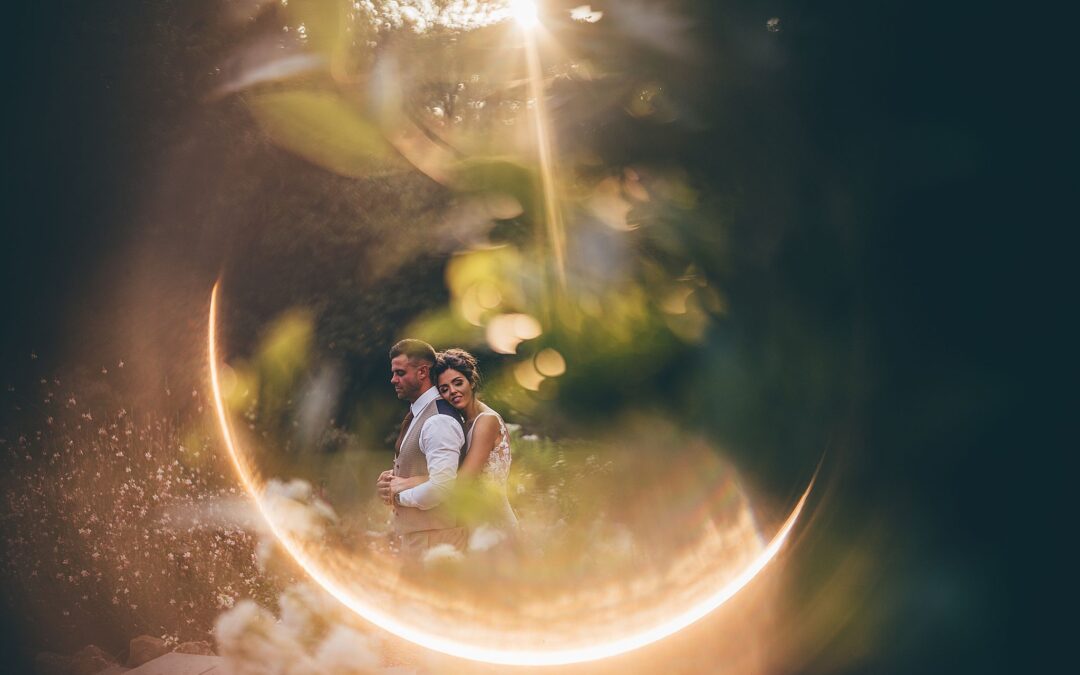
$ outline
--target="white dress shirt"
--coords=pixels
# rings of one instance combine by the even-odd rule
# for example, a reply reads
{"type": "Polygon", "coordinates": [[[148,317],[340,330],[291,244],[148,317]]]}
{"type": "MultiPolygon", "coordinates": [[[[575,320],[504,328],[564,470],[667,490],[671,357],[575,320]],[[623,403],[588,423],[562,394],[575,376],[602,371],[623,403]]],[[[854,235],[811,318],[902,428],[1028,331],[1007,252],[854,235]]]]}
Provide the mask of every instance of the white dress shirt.
{"type": "MultiPolygon", "coordinates": [[[[419,446],[427,461],[428,481],[398,494],[397,501],[401,506],[418,508],[424,510],[431,509],[446,500],[454,486],[461,452],[465,439],[461,424],[450,416],[436,413],[427,419],[420,431],[419,446]]],[[[440,395],[436,387],[432,386],[413,402],[410,407],[414,417],[405,435],[411,434],[420,413],[440,395]]]]}

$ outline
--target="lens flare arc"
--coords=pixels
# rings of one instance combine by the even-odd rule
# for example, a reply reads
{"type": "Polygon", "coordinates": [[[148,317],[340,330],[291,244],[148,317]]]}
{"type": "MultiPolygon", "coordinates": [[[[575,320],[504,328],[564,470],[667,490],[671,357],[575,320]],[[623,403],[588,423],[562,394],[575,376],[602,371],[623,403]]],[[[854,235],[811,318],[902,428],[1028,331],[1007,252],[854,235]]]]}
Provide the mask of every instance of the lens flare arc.
{"type": "Polygon", "coordinates": [[[422,647],[449,655],[474,661],[505,665],[555,666],[598,660],[640,648],[678,632],[714,611],[751,582],[775,557],[787,540],[803,511],[816,479],[812,479],[778,532],[752,561],[739,573],[706,597],[678,614],[645,629],[584,648],[554,648],[547,650],[515,650],[468,643],[415,628],[373,605],[361,601],[327,575],[316,560],[305,552],[292,537],[275,523],[264,503],[253,474],[239,451],[224,403],[220,382],[217,328],[219,281],[212,288],[208,324],[208,364],[214,403],[225,446],[237,474],[270,531],[294,560],[312,579],[357,615],[382,629],[422,647]]]}

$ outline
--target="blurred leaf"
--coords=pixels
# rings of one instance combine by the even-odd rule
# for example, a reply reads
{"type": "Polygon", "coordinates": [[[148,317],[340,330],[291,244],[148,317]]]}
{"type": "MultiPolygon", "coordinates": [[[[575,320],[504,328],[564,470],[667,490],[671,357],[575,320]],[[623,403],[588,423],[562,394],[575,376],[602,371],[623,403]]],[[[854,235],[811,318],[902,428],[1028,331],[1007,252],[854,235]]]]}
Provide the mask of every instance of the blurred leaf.
{"type": "Polygon", "coordinates": [[[293,387],[297,380],[305,375],[311,356],[311,348],[314,336],[314,323],[311,314],[302,310],[294,310],[287,313],[275,322],[260,348],[257,360],[260,418],[264,420],[280,420],[292,394],[293,387]]]}
{"type": "Polygon", "coordinates": [[[483,343],[481,330],[474,326],[462,320],[459,315],[448,308],[444,308],[426,313],[409,323],[407,327],[401,331],[401,335],[415,336],[434,345],[446,346],[451,345],[463,347],[474,347],[483,343]]]}
{"type": "Polygon", "coordinates": [[[261,127],[276,144],[338,174],[355,177],[384,173],[392,168],[400,168],[397,158],[380,130],[340,95],[331,91],[297,90],[260,93],[248,97],[250,109],[261,127]]]}
{"type": "Polygon", "coordinates": [[[259,357],[261,367],[270,376],[284,378],[290,378],[305,365],[308,359],[308,353],[313,335],[313,323],[310,314],[301,310],[295,310],[284,315],[274,324],[261,347],[259,357]]]}
{"type": "Polygon", "coordinates": [[[523,209],[525,218],[532,222],[538,222],[542,214],[537,211],[540,207],[536,200],[539,177],[534,168],[505,158],[486,157],[488,158],[472,158],[461,162],[454,173],[453,183],[456,188],[468,192],[485,192],[506,194],[515,198],[523,209]]]}

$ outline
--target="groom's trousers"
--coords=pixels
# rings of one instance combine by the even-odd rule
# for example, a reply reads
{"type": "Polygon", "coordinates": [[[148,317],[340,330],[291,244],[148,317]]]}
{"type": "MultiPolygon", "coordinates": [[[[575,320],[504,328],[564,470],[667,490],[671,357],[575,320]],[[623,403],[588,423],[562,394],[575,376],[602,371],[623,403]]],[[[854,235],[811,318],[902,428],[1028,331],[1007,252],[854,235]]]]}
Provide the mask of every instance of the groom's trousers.
{"type": "Polygon", "coordinates": [[[464,552],[468,542],[468,531],[463,526],[454,528],[427,530],[406,533],[401,535],[401,554],[406,560],[421,561],[425,553],[430,549],[441,544],[449,544],[458,550],[464,552]]]}

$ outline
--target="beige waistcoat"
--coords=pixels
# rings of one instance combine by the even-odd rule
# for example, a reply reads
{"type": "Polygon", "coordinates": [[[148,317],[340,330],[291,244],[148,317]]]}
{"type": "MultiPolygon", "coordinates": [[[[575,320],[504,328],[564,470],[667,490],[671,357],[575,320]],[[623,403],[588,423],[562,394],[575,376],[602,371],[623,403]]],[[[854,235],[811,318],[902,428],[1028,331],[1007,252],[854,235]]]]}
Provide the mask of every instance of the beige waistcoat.
{"type": "MultiPolygon", "coordinates": [[[[427,460],[420,447],[420,434],[425,422],[433,416],[439,414],[437,404],[441,399],[436,398],[426,406],[415,418],[408,433],[403,440],[394,464],[394,475],[405,478],[428,475],[427,460]]],[[[427,510],[395,505],[393,510],[395,532],[400,535],[420,531],[454,528],[460,525],[446,512],[446,508],[443,504],[427,510]]]]}

